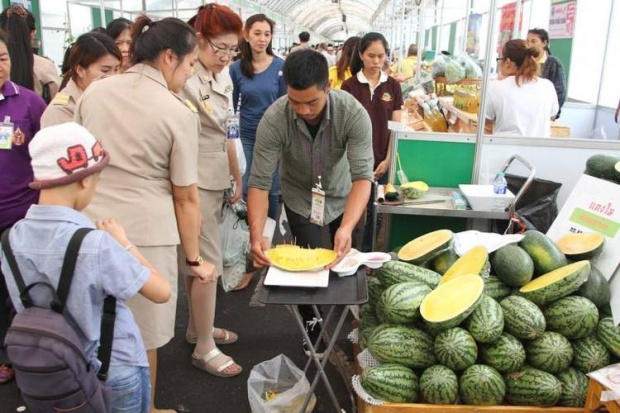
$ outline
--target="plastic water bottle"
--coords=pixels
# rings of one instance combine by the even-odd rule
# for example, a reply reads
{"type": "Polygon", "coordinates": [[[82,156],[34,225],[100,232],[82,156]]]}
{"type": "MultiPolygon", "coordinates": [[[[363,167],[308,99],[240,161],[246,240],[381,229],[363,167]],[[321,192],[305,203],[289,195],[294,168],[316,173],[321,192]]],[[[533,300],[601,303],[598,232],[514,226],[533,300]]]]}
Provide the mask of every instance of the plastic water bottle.
{"type": "Polygon", "coordinates": [[[499,172],[501,173],[498,173],[493,183],[493,189],[495,194],[505,194],[507,190],[507,182],[505,178],[505,176],[503,172],[499,172]]]}

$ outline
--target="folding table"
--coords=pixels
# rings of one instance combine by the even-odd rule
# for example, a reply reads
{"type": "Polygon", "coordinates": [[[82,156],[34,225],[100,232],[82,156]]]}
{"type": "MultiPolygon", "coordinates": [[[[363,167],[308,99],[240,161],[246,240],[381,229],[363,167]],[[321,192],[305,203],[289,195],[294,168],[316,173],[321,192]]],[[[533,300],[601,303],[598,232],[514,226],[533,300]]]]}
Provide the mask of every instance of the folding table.
{"type": "Polygon", "coordinates": [[[339,335],[351,305],[359,305],[368,301],[367,280],[364,267],[360,267],[355,275],[346,277],[339,277],[336,273],[330,272],[329,284],[327,288],[308,288],[269,286],[261,285],[258,296],[258,302],[270,305],[275,304],[287,306],[295,317],[297,325],[301,331],[306,342],[311,342],[296,305],[311,305],[319,322],[321,330],[318,338],[310,350],[311,354],[303,371],[306,374],[312,362],[316,363],[317,371],[312,382],[310,390],[305,399],[300,413],[305,411],[320,377],[322,379],[338,413],[342,410],[326,375],[325,367],[339,335]],[[321,360],[317,355],[316,350],[319,344],[330,325],[330,321],[334,315],[340,318],[331,332],[331,337],[321,360]],[[322,321],[318,306],[328,307],[327,314],[322,321]]]}

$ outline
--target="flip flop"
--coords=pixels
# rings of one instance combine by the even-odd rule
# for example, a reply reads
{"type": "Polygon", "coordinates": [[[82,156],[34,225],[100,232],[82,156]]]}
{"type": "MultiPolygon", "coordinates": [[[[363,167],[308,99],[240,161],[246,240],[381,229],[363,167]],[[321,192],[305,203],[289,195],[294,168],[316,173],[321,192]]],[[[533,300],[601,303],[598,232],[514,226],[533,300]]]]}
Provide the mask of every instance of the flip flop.
{"type": "Polygon", "coordinates": [[[216,347],[201,358],[196,357],[193,353],[192,358],[192,365],[195,367],[215,376],[224,378],[237,376],[237,375],[241,374],[243,370],[242,367],[235,363],[233,359],[231,358],[218,367],[213,367],[208,363],[212,360],[223,353],[216,347]],[[235,365],[239,366],[239,370],[231,373],[225,372],[226,369],[235,365]]]}
{"type": "MultiPolygon", "coordinates": [[[[223,345],[235,343],[238,339],[238,335],[231,331],[227,330],[223,328],[217,328],[224,332],[224,337],[215,337],[214,335],[214,340],[215,344],[219,345],[223,345]]],[[[185,338],[188,343],[194,345],[197,343],[198,338],[197,334],[193,334],[186,332],[185,338]]],[[[214,329],[215,331],[215,326],[214,329]]]]}

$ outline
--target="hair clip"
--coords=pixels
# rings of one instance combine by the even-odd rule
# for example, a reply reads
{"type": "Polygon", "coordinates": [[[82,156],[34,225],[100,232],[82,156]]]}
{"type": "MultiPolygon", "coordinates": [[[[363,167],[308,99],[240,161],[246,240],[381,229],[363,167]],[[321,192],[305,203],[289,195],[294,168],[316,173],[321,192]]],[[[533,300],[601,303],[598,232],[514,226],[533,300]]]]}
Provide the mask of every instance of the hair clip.
{"type": "Polygon", "coordinates": [[[215,3],[209,3],[209,4],[205,6],[208,10],[212,11],[216,9],[217,4],[215,3]]]}
{"type": "Polygon", "coordinates": [[[146,31],[150,29],[151,24],[149,24],[151,23],[147,24],[142,28],[141,33],[145,33],[146,31]]]}

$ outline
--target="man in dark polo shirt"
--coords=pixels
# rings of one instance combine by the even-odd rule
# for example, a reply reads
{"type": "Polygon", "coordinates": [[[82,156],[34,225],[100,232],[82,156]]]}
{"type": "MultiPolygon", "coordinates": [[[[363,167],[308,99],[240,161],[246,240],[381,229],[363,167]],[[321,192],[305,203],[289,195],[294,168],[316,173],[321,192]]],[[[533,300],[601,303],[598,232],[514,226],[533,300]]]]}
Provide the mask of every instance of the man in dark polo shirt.
{"type": "MultiPolygon", "coordinates": [[[[321,231],[323,226],[329,226],[333,247],[341,260],[351,248],[353,230],[366,208],[373,178],[372,130],[369,116],[364,108],[350,94],[337,90],[330,90],[328,82],[328,66],[324,56],[312,50],[301,50],[290,54],[282,68],[288,95],[280,98],[266,111],[258,127],[248,191],[248,215],[254,264],[257,268],[271,265],[264,251],[270,247],[269,242],[262,235],[268,208],[268,194],[276,167],[280,162],[281,190],[289,225],[297,244],[303,247],[322,247],[321,231]],[[313,191],[319,184],[324,194],[324,206],[321,219],[313,212],[313,191]]],[[[300,306],[299,310],[307,326],[315,326],[314,314],[310,306],[300,306]]],[[[310,338],[315,342],[319,330],[307,327],[310,338]]]]}

